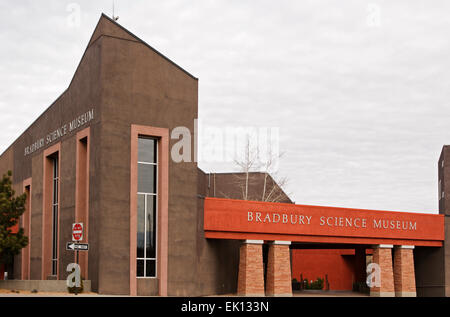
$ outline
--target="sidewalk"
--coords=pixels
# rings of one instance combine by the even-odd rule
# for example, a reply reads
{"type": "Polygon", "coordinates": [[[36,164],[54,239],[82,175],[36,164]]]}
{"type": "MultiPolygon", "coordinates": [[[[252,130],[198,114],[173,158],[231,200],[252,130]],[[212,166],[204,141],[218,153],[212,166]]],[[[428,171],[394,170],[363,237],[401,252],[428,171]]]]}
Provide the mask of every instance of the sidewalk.
{"type": "Polygon", "coordinates": [[[96,293],[90,292],[88,292],[76,295],[75,294],[71,294],[67,292],[66,293],[62,292],[39,292],[33,293],[30,291],[15,291],[3,289],[0,289],[0,297],[27,297],[31,296],[40,297],[56,297],[54,296],[61,297],[87,297],[102,296],[106,296],[104,295],[100,295],[96,293]]]}
{"type": "Polygon", "coordinates": [[[303,290],[301,291],[294,291],[293,294],[294,297],[369,297],[369,294],[365,294],[357,292],[349,291],[335,291],[329,290],[331,291],[310,290],[303,290]]]}
{"type": "MultiPolygon", "coordinates": [[[[0,297],[30,297],[28,296],[37,297],[118,297],[125,297],[122,295],[105,295],[92,292],[86,292],[78,295],[72,294],[65,292],[41,292],[33,293],[29,291],[13,291],[4,289],[0,289],[0,297]]],[[[369,295],[361,293],[349,291],[324,291],[306,290],[301,291],[293,291],[293,297],[369,297],[369,295]]],[[[205,297],[239,297],[235,294],[223,294],[221,295],[210,295],[205,297]]]]}

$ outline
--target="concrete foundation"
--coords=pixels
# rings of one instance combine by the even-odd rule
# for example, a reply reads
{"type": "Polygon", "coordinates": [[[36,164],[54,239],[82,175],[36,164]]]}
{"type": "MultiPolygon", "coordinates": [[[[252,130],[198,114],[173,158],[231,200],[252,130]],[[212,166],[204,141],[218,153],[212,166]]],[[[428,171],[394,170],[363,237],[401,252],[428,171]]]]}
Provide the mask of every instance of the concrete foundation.
{"type": "MultiPolygon", "coordinates": [[[[25,291],[31,291],[35,290],[39,292],[68,292],[67,287],[67,280],[0,280],[0,289],[14,290],[25,291]]],[[[83,292],[91,292],[91,280],[83,280],[83,292]]]]}

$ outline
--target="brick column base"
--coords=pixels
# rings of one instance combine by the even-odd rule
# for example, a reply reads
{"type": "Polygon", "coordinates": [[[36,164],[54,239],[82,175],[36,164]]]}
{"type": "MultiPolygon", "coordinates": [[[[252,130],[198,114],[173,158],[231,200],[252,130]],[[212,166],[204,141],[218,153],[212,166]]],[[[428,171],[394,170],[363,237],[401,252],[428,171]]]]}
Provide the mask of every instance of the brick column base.
{"type": "Polygon", "coordinates": [[[282,241],[274,241],[269,247],[266,283],[266,296],[292,296],[291,266],[290,259],[290,242],[282,241]]]}
{"type": "Polygon", "coordinates": [[[399,297],[416,297],[415,273],[414,269],[414,265],[413,252],[414,246],[399,246],[394,248],[394,279],[395,295],[399,297]]]}
{"type": "Polygon", "coordinates": [[[370,288],[370,296],[381,297],[395,297],[394,284],[392,262],[392,245],[378,245],[373,247],[373,259],[372,263],[378,264],[379,268],[379,281],[377,281],[379,286],[375,286],[370,288]]]}
{"type": "Polygon", "coordinates": [[[237,292],[239,296],[264,296],[264,278],[263,263],[262,248],[263,240],[247,240],[240,246],[240,258],[238,278],[238,288],[237,292]]]}

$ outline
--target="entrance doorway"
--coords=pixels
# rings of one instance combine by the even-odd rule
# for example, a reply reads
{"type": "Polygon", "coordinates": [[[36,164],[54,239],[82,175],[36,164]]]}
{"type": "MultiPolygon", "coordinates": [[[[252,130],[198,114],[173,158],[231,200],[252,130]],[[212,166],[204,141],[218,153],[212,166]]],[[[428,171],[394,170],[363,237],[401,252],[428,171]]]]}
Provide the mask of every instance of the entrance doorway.
{"type": "Polygon", "coordinates": [[[366,265],[372,261],[372,251],[370,246],[364,245],[321,244],[296,243],[292,243],[291,248],[291,255],[292,285],[294,293],[304,291],[320,291],[347,292],[356,292],[365,294],[369,294],[369,289],[366,284],[366,265]]]}

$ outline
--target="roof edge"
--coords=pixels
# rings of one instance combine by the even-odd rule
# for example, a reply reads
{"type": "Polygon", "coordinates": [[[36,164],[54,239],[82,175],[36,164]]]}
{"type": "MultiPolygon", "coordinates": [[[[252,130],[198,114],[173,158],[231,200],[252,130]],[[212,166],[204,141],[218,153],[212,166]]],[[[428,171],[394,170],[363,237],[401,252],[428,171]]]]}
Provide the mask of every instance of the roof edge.
{"type": "MultiPolygon", "coordinates": [[[[119,27],[127,33],[149,48],[189,76],[198,82],[198,78],[194,76],[181,67],[145,42],[141,39],[109,17],[104,13],[102,13],[97,23],[85,49],[83,53],[68,85],[64,90],[37,118],[23,130],[5,150],[1,152],[0,157],[4,155],[21,137],[25,133],[59,100],[70,88],[72,84],[78,70],[88,50],[97,40],[92,43],[91,42],[95,33],[95,31],[98,27],[102,17],[105,18],[119,27]]],[[[98,37],[101,38],[104,34],[98,37]]]]}
{"type": "MultiPolygon", "coordinates": [[[[116,21],[115,21],[108,16],[104,13],[103,14],[102,12],[101,17],[105,18],[120,28],[128,34],[133,37],[146,46],[152,50],[161,57],[179,69],[192,78],[198,81],[198,78],[196,77],[180,66],[163,54],[147,43],[130,31],[121,25],[116,21]]],[[[89,41],[90,42],[94,33],[93,33],[89,41]]],[[[101,18],[99,21],[100,22],[101,18]]]]}

